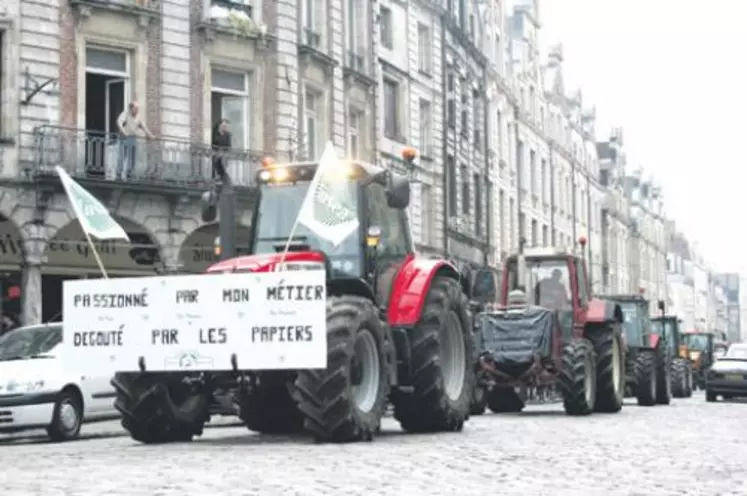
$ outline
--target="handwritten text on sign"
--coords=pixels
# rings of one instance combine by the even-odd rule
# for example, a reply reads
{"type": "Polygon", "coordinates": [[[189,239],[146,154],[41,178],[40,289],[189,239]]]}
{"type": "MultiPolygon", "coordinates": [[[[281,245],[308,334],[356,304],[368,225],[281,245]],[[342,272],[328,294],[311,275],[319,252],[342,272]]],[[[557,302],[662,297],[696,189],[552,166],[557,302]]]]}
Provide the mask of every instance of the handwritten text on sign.
{"type": "Polygon", "coordinates": [[[326,296],[324,271],[295,271],[274,273],[204,275],[65,281],[63,292],[63,358],[70,368],[92,370],[103,373],[138,370],[142,361],[148,371],[199,370],[231,370],[231,356],[235,354],[238,367],[243,370],[326,368],[326,296]]]}

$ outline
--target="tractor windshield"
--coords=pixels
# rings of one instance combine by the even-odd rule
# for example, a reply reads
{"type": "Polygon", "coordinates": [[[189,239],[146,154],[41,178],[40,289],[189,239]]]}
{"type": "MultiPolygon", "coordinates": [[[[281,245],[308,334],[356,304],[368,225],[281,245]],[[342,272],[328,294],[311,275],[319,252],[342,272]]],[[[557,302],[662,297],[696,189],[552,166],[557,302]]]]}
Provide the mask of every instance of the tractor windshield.
{"type": "MultiPolygon", "coordinates": [[[[295,182],[297,183],[267,184],[262,186],[261,198],[258,207],[255,243],[255,254],[283,252],[309,188],[310,182],[295,182]]],[[[324,252],[329,260],[333,270],[352,276],[358,277],[362,272],[362,245],[357,228],[350,231],[339,245],[335,245],[311,230],[304,224],[299,224],[296,228],[289,250],[316,250],[324,252]]],[[[351,210],[353,214],[357,216],[359,190],[355,181],[342,180],[333,184],[334,193],[324,200],[336,204],[327,206],[331,209],[351,210]]]]}
{"type": "Polygon", "coordinates": [[[683,343],[687,346],[688,350],[694,351],[705,352],[708,347],[708,338],[706,334],[692,333],[683,335],[683,343]]]}
{"type": "Polygon", "coordinates": [[[639,304],[635,302],[619,302],[620,306],[622,310],[624,319],[623,326],[628,344],[631,346],[640,346],[643,344],[645,329],[646,331],[645,313],[639,304]]]}
{"type": "Polygon", "coordinates": [[[668,319],[652,319],[651,324],[653,333],[663,337],[666,341],[669,347],[676,353],[675,331],[676,332],[674,320],[668,319]]]}
{"type": "Polygon", "coordinates": [[[572,306],[570,281],[567,262],[563,260],[534,260],[528,259],[526,263],[528,282],[527,288],[532,292],[526,296],[530,303],[554,310],[570,310],[572,306]]]}

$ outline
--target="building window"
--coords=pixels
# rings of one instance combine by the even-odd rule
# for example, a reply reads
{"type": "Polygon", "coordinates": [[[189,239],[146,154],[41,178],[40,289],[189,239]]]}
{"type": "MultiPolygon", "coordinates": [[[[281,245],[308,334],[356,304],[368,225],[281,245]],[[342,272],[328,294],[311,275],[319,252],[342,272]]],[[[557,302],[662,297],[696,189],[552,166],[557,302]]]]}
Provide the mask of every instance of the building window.
{"type": "Polygon", "coordinates": [[[475,234],[478,236],[482,235],[482,224],[483,220],[482,203],[482,189],[481,178],[479,174],[474,174],[473,178],[474,186],[475,208],[474,223],[475,221],[475,234]]]}
{"type": "Polygon", "coordinates": [[[496,111],[496,127],[497,147],[500,155],[502,156],[503,144],[503,124],[502,115],[500,111],[496,111]]]}
{"type": "Polygon", "coordinates": [[[366,17],[361,0],[348,0],[347,5],[347,13],[348,17],[347,24],[347,29],[349,60],[349,67],[359,71],[364,69],[366,57],[365,51],[368,30],[366,28],[366,17]]]}
{"type": "Polygon", "coordinates": [[[474,89],[473,94],[473,143],[475,148],[480,149],[482,141],[481,136],[481,131],[482,127],[480,120],[481,119],[480,92],[474,89]]]}
{"type": "Polygon", "coordinates": [[[470,214],[470,205],[471,201],[470,194],[470,178],[468,172],[468,168],[466,164],[462,164],[460,168],[460,178],[462,186],[462,214],[470,214]]]}
{"type": "Polygon", "coordinates": [[[250,148],[249,109],[249,76],[245,73],[233,72],[214,68],[211,72],[212,83],[211,94],[211,110],[214,124],[223,119],[228,119],[232,139],[231,143],[233,148],[250,148]]]}
{"type": "Polygon", "coordinates": [[[545,247],[549,246],[548,231],[548,226],[543,224],[542,229],[542,245],[545,247]]]}
{"type": "Polygon", "coordinates": [[[304,0],[303,15],[304,37],[303,42],[307,45],[313,48],[319,48],[322,44],[322,38],[323,28],[321,22],[326,19],[325,4],[324,0],[304,0]]]}
{"type": "Polygon", "coordinates": [[[360,147],[361,129],[363,117],[363,113],[356,109],[352,109],[349,111],[348,134],[348,153],[351,158],[360,159],[360,147]]]}
{"type": "Polygon", "coordinates": [[[549,180],[548,176],[547,163],[546,159],[543,158],[541,161],[541,170],[540,177],[541,183],[540,192],[541,200],[545,203],[547,203],[547,198],[548,194],[547,187],[549,180]]]}
{"type": "Polygon", "coordinates": [[[316,92],[307,88],[304,93],[304,134],[307,153],[307,158],[314,160],[319,158],[320,144],[319,145],[320,132],[319,125],[320,113],[323,107],[320,102],[321,96],[316,92]]]}
{"type": "Polygon", "coordinates": [[[455,77],[453,73],[449,73],[447,77],[447,91],[450,92],[454,92],[455,90],[455,77]]]}
{"type": "Polygon", "coordinates": [[[505,214],[505,193],[503,189],[499,189],[499,201],[498,205],[499,209],[499,213],[498,217],[500,238],[500,247],[503,252],[508,249],[506,242],[508,238],[508,234],[506,231],[505,227],[507,224],[505,214]]]}
{"type": "Polygon", "coordinates": [[[533,196],[537,196],[537,174],[536,153],[534,150],[530,150],[529,155],[530,177],[530,192],[533,196]]]}
{"type": "Polygon", "coordinates": [[[447,155],[447,170],[448,202],[448,206],[449,216],[454,217],[458,215],[457,187],[456,168],[455,157],[451,155],[447,155]]]}
{"type": "Polygon", "coordinates": [[[86,93],[85,128],[90,131],[105,133],[118,133],[117,119],[124,110],[130,99],[130,59],[129,52],[92,47],[86,47],[86,93]]]}
{"type": "Polygon", "coordinates": [[[385,78],[383,92],[384,114],[384,127],[385,136],[391,139],[401,139],[400,114],[400,87],[398,83],[392,80],[385,78]]]}
{"type": "Polygon", "coordinates": [[[393,21],[392,12],[388,7],[380,6],[380,41],[383,47],[389,50],[393,50],[393,21]]]}
{"type": "Polygon", "coordinates": [[[432,60],[432,41],[429,27],[418,22],[418,68],[421,73],[427,74],[431,74],[432,66],[431,68],[432,60]]]}
{"type": "Polygon", "coordinates": [[[516,172],[519,184],[521,183],[522,189],[526,189],[526,185],[523,184],[524,180],[523,167],[523,161],[524,145],[522,141],[518,141],[516,148],[516,172]]]}
{"type": "Polygon", "coordinates": [[[420,144],[421,154],[425,156],[430,156],[432,149],[432,109],[431,104],[429,101],[421,99],[419,105],[419,124],[420,144]]]}
{"type": "Polygon", "coordinates": [[[537,247],[538,245],[538,224],[536,220],[532,220],[531,223],[531,246],[533,247],[537,247]]]}
{"type": "Polygon", "coordinates": [[[421,243],[428,245],[433,245],[433,215],[431,215],[432,210],[432,193],[430,185],[422,183],[420,184],[421,194],[420,202],[421,210],[421,243]]]}
{"type": "Polygon", "coordinates": [[[452,97],[447,100],[447,124],[450,129],[455,130],[456,128],[456,104],[455,99],[452,97]]]}
{"type": "Polygon", "coordinates": [[[462,81],[463,87],[461,97],[461,133],[464,138],[469,136],[469,93],[467,89],[467,85],[466,81],[462,81]]]}

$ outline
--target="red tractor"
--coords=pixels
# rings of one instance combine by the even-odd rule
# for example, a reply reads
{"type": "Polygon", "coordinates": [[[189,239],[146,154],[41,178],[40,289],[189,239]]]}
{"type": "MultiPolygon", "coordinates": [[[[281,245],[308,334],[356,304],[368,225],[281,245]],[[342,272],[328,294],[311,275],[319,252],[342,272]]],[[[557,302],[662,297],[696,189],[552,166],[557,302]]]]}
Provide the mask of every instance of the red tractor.
{"type": "Polygon", "coordinates": [[[595,412],[618,412],[622,407],[625,389],[625,346],[621,329],[622,309],[614,302],[592,298],[584,260],[576,255],[552,248],[525,249],[522,254],[508,258],[503,271],[503,286],[501,306],[495,311],[477,314],[475,326],[479,333],[480,365],[489,378],[488,406],[495,412],[520,412],[526,405],[520,392],[531,387],[554,386],[561,393],[566,413],[573,415],[586,415],[595,412]]]}
{"type": "MultiPolygon", "coordinates": [[[[251,230],[252,254],[222,261],[209,268],[208,273],[320,270],[326,271],[328,368],[321,370],[233,371],[239,415],[250,429],[265,433],[289,433],[305,429],[319,441],[340,442],[370,440],[378,430],[388,403],[392,403],[394,416],[406,432],[460,431],[468,417],[474,381],[474,355],[472,325],[467,298],[456,267],[444,260],[420,257],[414,250],[406,210],[410,200],[410,180],[389,171],[364,163],[339,161],[333,171],[332,193],[318,197],[314,209],[323,224],[333,217],[352,227],[339,243],[334,244],[296,220],[319,164],[315,163],[276,165],[269,162],[257,173],[260,193],[251,230]]],[[[132,437],[146,443],[188,440],[201,434],[217,383],[225,384],[225,378],[207,374],[141,373],[118,373],[113,381],[117,391],[116,405],[123,415],[122,423],[132,437]]],[[[408,148],[402,157],[411,163],[416,154],[408,148]]]]}

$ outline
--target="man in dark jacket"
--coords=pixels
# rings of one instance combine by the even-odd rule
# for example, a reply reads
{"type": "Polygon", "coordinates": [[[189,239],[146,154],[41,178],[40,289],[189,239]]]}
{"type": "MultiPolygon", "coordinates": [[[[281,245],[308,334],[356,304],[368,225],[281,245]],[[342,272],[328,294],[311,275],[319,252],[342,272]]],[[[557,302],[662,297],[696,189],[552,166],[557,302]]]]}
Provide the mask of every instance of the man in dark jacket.
{"type": "Polygon", "coordinates": [[[219,178],[225,181],[226,173],[226,163],[225,152],[231,148],[231,134],[228,129],[229,120],[225,119],[221,119],[214,127],[212,136],[213,156],[213,178],[219,178]]]}

